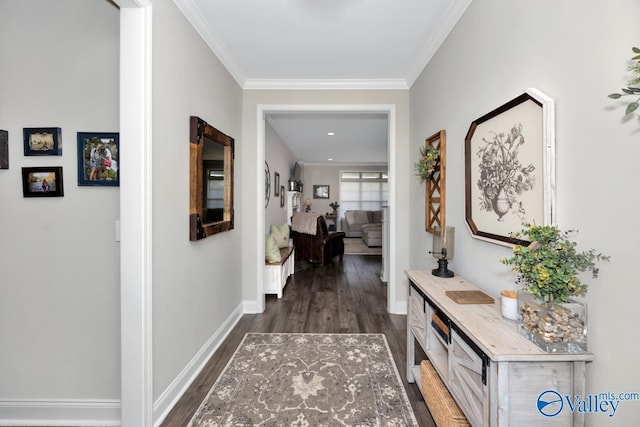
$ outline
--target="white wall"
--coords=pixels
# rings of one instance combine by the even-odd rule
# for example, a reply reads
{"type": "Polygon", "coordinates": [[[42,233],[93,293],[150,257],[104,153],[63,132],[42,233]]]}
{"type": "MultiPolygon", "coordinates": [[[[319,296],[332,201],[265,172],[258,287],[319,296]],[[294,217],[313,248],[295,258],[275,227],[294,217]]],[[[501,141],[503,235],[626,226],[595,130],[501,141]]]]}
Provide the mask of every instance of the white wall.
{"type": "Polygon", "coordinates": [[[270,229],[271,225],[276,225],[281,226],[287,222],[286,213],[286,192],[288,189],[288,183],[292,166],[297,159],[286,144],[274,130],[267,120],[266,124],[265,151],[265,159],[269,166],[270,170],[271,186],[269,203],[265,210],[265,234],[270,234],[270,229]],[[285,192],[285,206],[281,207],[280,200],[280,196],[276,196],[274,191],[276,184],[274,176],[276,172],[279,174],[280,186],[277,188],[280,195],[281,186],[284,186],[285,192]]]}
{"type": "Polygon", "coordinates": [[[0,59],[0,128],[9,131],[10,170],[0,170],[0,347],[0,418],[26,416],[35,418],[44,412],[60,414],[82,400],[93,417],[98,411],[93,404],[112,405],[117,417],[120,392],[120,353],[119,244],[115,240],[115,223],[119,215],[119,189],[111,187],[78,187],[77,182],[77,152],[76,133],[80,131],[118,132],[119,11],[105,0],[0,1],[0,59]],[[64,198],[22,198],[21,168],[28,166],[63,166],[64,198]],[[23,155],[23,127],[58,127],[62,128],[63,156],[27,157],[23,155]],[[25,400],[36,404],[31,408],[12,407],[12,399],[25,400]]]}
{"type": "Polygon", "coordinates": [[[242,313],[242,268],[241,237],[246,231],[241,221],[243,193],[241,182],[243,171],[241,114],[242,96],[240,88],[171,0],[154,0],[153,5],[153,143],[152,151],[153,184],[153,377],[156,412],[165,410],[212,350],[218,345],[229,325],[227,320],[242,313]],[[189,119],[191,115],[198,116],[226,134],[235,138],[235,229],[194,242],[189,241],[189,119]]]}
{"type": "MultiPolygon", "coordinates": [[[[447,224],[456,227],[456,253],[451,268],[497,297],[501,289],[512,288],[516,276],[497,260],[510,255],[509,248],[473,239],[465,227],[464,210],[464,139],[471,122],[533,86],[556,100],[556,221],[562,229],[577,228],[579,248],[594,248],[613,257],[610,263],[601,265],[600,277],[595,280],[584,279],[591,285],[587,298],[589,305],[589,347],[596,359],[587,366],[587,389],[589,393],[638,391],[640,372],[635,366],[640,358],[640,351],[635,339],[639,319],[636,301],[640,298],[635,267],[637,251],[637,213],[640,209],[640,197],[635,185],[639,177],[637,162],[640,157],[639,126],[636,120],[622,120],[624,108],[606,95],[617,90],[626,82],[625,66],[640,36],[637,18],[640,14],[640,2],[633,0],[612,2],[487,0],[474,1],[411,89],[411,163],[415,162],[424,139],[440,129],[447,130],[447,224]]],[[[414,269],[432,268],[435,262],[427,253],[431,246],[431,236],[424,231],[424,187],[413,177],[410,182],[411,193],[417,196],[410,201],[412,230],[421,231],[411,235],[410,266],[414,269]]],[[[588,425],[635,425],[640,414],[640,402],[622,402],[615,417],[586,415],[588,425]]]]}
{"type": "MultiPolygon", "coordinates": [[[[263,173],[262,168],[257,162],[257,123],[258,107],[285,105],[337,105],[341,104],[358,105],[391,105],[395,106],[396,142],[395,156],[399,169],[394,186],[396,197],[397,218],[395,226],[398,245],[397,251],[396,292],[392,297],[393,302],[400,311],[406,309],[408,283],[403,273],[408,265],[408,229],[409,185],[410,171],[402,166],[409,163],[409,92],[400,90],[353,90],[274,90],[245,90],[243,94],[243,139],[245,143],[242,156],[246,169],[242,177],[243,181],[242,200],[247,209],[242,212],[241,225],[246,232],[243,238],[243,252],[245,259],[254,260],[245,263],[243,273],[243,293],[245,300],[250,307],[257,303],[256,284],[259,264],[257,260],[263,257],[257,253],[262,249],[260,243],[256,244],[259,235],[262,231],[262,224],[256,224],[257,210],[250,208],[264,198],[258,195],[260,179],[257,173],[263,173]]],[[[306,192],[308,183],[304,183],[306,192]]]]}

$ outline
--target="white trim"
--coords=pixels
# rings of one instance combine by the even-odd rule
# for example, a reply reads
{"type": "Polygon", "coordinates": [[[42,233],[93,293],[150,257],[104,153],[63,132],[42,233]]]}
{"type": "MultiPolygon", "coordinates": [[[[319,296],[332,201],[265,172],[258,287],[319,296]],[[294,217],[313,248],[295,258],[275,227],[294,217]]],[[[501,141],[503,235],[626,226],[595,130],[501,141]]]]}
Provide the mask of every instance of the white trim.
{"type": "Polygon", "coordinates": [[[409,86],[406,80],[402,79],[319,79],[315,80],[309,79],[247,79],[243,85],[243,89],[250,90],[408,90],[409,86]]]}
{"type": "Polygon", "coordinates": [[[199,7],[197,2],[193,0],[173,0],[174,3],[187,19],[227,70],[242,88],[246,79],[243,73],[222,41],[213,28],[202,18],[204,15],[199,7]]]}
{"type": "MultiPolygon", "coordinates": [[[[258,104],[257,109],[257,134],[256,169],[261,172],[265,161],[265,117],[268,113],[297,111],[318,112],[387,112],[389,129],[388,162],[390,241],[389,261],[390,265],[389,279],[387,287],[387,308],[390,313],[406,314],[406,302],[396,301],[397,294],[396,259],[397,215],[396,184],[397,166],[396,153],[397,149],[396,134],[396,104],[322,104],[318,105],[296,104],[258,104]]],[[[258,302],[262,301],[262,307],[257,302],[255,308],[261,311],[245,311],[247,312],[262,312],[264,308],[263,280],[264,272],[264,233],[258,233],[256,265],[258,266],[255,279],[258,302]]],[[[264,173],[258,173],[258,179],[256,185],[257,200],[256,221],[264,230],[265,214],[263,192],[259,189],[264,188],[264,173]]]]}
{"type": "Polygon", "coordinates": [[[114,399],[0,399],[0,412],[2,416],[0,426],[85,426],[121,426],[120,418],[121,404],[120,400],[114,399]]]}
{"type": "Polygon", "coordinates": [[[367,166],[370,167],[387,167],[389,162],[365,162],[361,163],[351,162],[327,161],[324,162],[308,162],[304,163],[304,166],[330,166],[347,167],[351,167],[358,168],[367,166]]]}
{"type": "Polygon", "coordinates": [[[236,308],[223,323],[213,334],[180,373],[159,397],[154,404],[153,410],[154,416],[154,426],[159,426],[174,406],[180,399],[188,388],[200,373],[210,359],[240,320],[244,312],[243,304],[239,304],[236,308]]]}
{"type": "Polygon", "coordinates": [[[152,6],[147,2],[140,8],[141,2],[136,1],[133,8],[121,8],[120,14],[120,134],[122,155],[136,168],[122,169],[120,193],[121,241],[120,263],[121,267],[121,418],[123,426],[151,427],[153,411],[152,283],[152,214],[151,128],[152,123],[151,102],[152,6]]]}
{"type": "Polygon", "coordinates": [[[406,76],[406,80],[408,87],[412,86],[440,47],[444,42],[453,28],[454,28],[472,1],[473,0],[455,0],[450,3],[449,8],[439,20],[439,25],[433,32],[419,56],[420,60],[416,62],[416,64],[411,73],[406,76]]]}
{"type": "Polygon", "coordinates": [[[260,308],[255,300],[251,301],[246,300],[242,302],[243,308],[243,313],[246,314],[259,314],[263,312],[264,310],[264,305],[260,310],[260,308]]]}

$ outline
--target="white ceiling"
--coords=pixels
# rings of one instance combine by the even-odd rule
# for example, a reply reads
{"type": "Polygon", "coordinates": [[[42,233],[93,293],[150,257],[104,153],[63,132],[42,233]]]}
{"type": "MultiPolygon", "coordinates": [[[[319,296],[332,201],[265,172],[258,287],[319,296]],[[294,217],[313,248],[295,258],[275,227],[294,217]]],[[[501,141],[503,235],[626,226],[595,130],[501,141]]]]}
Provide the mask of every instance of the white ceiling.
{"type": "MultiPolygon", "coordinates": [[[[408,89],[412,84],[469,5],[470,0],[190,0],[173,0],[238,83],[243,89],[408,89]]],[[[300,160],[306,163],[326,163],[330,152],[335,162],[347,163],[386,163],[386,117],[379,114],[333,113],[277,113],[267,118],[300,160]],[[326,138],[332,127],[337,135],[333,138],[326,138]],[[363,153],[371,158],[364,162],[363,153]]]]}
{"type": "Polygon", "coordinates": [[[387,164],[388,126],[387,114],[380,112],[287,112],[285,113],[268,113],[266,119],[291,150],[298,160],[306,164],[348,164],[352,165],[363,164],[371,165],[378,164],[387,164]],[[327,135],[330,131],[335,135],[327,135]]]}

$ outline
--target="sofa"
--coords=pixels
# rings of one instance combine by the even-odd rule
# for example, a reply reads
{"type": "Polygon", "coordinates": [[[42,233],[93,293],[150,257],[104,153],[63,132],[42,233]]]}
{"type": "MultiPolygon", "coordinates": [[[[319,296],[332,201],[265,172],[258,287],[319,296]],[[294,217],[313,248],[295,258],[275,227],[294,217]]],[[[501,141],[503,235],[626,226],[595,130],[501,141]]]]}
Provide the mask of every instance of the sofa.
{"type": "Polygon", "coordinates": [[[341,220],[341,229],[345,234],[346,237],[363,237],[363,226],[370,224],[382,224],[382,210],[369,211],[367,210],[347,210],[341,220]]]}

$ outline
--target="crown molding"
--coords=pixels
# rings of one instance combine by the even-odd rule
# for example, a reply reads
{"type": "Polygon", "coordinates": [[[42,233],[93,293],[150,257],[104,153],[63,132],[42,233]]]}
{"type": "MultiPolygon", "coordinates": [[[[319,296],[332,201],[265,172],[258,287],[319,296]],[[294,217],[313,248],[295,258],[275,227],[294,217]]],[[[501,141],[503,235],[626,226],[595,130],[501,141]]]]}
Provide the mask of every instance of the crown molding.
{"type": "Polygon", "coordinates": [[[242,88],[246,79],[238,64],[233,60],[232,56],[225,46],[216,32],[208,26],[202,18],[203,14],[201,10],[193,0],[173,0],[176,5],[179,9],[227,70],[242,88]]]}
{"type": "Polygon", "coordinates": [[[416,64],[412,72],[405,78],[407,84],[410,88],[420,75],[440,47],[446,39],[451,31],[456,25],[473,0],[455,0],[450,5],[440,22],[437,28],[433,31],[432,35],[428,40],[420,56],[421,59],[416,64]]]}
{"type": "Polygon", "coordinates": [[[251,90],[408,90],[409,86],[405,79],[300,79],[247,79],[242,89],[251,90]]]}
{"type": "MultiPolygon", "coordinates": [[[[305,166],[328,167],[339,167],[341,168],[348,167],[346,168],[353,167],[355,168],[367,166],[371,167],[388,168],[389,164],[388,162],[356,162],[348,161],[344,162],[336,161],[328,161],[324,162],[309,162],[305,163],[299,162],[305,166]]],[[[376,172],[374,169],[370,172],[376,172]]]]}

